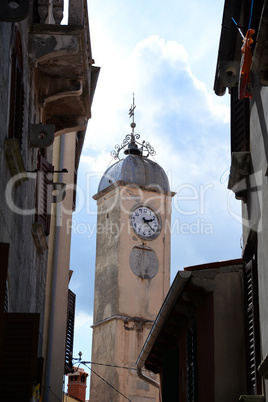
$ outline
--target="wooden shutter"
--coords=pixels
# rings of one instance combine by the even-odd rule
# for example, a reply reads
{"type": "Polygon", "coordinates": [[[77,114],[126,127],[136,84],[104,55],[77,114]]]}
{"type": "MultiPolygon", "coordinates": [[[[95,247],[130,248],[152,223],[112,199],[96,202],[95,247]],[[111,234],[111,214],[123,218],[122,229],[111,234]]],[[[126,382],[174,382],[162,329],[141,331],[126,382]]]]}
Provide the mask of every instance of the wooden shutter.
{"type": "Polygon", "coordinates": [[[9,126],[9,138],[16,138],[18,142],[21,149],[22,143],[23,130],[24,110],[24,97],[23,74],[22,52],[21,41],[20,36],[18,32],[16,33],[15,46],[12,55],[11,79],[10,94],[10,103],[9,126]]]}
{"type": "Polygon", "coordinates": [[[4,325],[5,327],[3,340],[4,346],[2,354],[0,373],[0,400],[7,402],[29,402],[32,392],[33,386],[37,379],[37,356],[38,346],[39,324],[39,314],[23,313],[8,313],[4,315],[4,325]]]}
{"type": "Polygon", "coordinates": [[[249,141],[249,122],[250,118],[249,107],[249,100],[248,98],[241,100],[238,99],[238,88],[234,87],[231,91],[231,152],[244,152],[250,150],[249,141]]]}
{"type": "Polygon", "coordinates": [[[257,270],[257,266],[255,260],[253,259],[244,267],[244,276],[245,310],[246,330],[247,338],[246,343],[247,365],[248,393],[257,395],[261,390],[260,377],[257,370],[260,360],[260,343],[259,320],[258,295],[257,270]]]}
{"type": "Polygon", "coordinates": [[[68,305],[67,320],[66,341],[65,362],[65,374],[69,373],[71,371],[72,367],[73,346],[74,334],[74,330],[75,308],[75,300],[76,296],[69,288],[68,290],[68,305]]]}
{"type": "Polygon", "coordinates": [[[46,158],[39,153],[38,155],[37,176],[36,204],[36,221],[41,223],[43,227],[46,237],[49,233],[50,229],[50,225],[52,194],[53,171],[54,167],[46,160],[46,158]]]}
{"type": "Polygon", "coordinates": [[[190,327],[187,332],[186,341],[186,352],[187,374],[187,389],[188,401],[193,402],[198,401],[198,383],[197,360],[197,334],[196,323],[193,323],[190,327]]]}

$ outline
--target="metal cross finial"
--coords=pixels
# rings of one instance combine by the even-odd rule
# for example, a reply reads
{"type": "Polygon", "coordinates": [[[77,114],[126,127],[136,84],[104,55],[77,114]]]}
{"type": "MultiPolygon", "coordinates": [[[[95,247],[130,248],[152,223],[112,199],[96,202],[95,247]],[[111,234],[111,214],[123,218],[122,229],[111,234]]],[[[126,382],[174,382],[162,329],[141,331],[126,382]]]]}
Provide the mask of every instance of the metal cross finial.
{"type": "Polygon", "coordinates": [[[132,121],[130,125],[133,131],[125,137],[121,146],[115,144],[115,150],[112,151],[111,154],[115,160],[120,160],[119,155],[120,151],[124,149],[124,154],[128,155],[129,154],[136,155],[144,157],[148,157],[149,155],[154,156],[156,153],[153,148],[149,143],[144,141],[141,143],[137,141],[140,137],[139,133],[135,133],[136,124],[134,121],[134,111],[136,107],[135,103],[134,92],[133,95],[133,102],[129,110],[129,117],[132,117],[132,121]],[[147,154],[144,153],[147,151],[147,154]]]}
{"type": "Polygon", "coordinates": [[[129,110],[129,117],[132,117],[132,123],[130,125],[132,129],[132,135],[134,135],[134,130],[136,126],[136,125],[134,121],[134,112],[136,107],[135,103],[134,92],[133,94],[133,102],[129,110]]]}
{"type": "Polygon", "coordinates": [[[133,102],[129,110],[129,117],[133,117],[133,123],[134,121],[134,111],[136,107],[135,104],[135,100],[134,95],[135,95],[133,92],[133,102]]]}

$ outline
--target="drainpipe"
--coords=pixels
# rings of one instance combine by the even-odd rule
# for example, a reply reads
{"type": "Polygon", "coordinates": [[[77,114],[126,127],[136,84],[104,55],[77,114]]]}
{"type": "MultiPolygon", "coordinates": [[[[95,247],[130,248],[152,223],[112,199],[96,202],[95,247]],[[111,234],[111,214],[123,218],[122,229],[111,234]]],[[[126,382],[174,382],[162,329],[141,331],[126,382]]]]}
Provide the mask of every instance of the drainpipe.
{"type": "MultiPolygon", "coordinates": [[[[53,258],[52,270],[51,289],[50,301],[49,314],[49,320],[48,339],[46,359],[46,366],[44,382],[44,402],[49,402],[50,381],[52,360],[53,336],[54,328],[55,308],[56,290],[57,280],[58,260],[60,229],[61,203],[56,203],[55,235],[54,239],[53,258]]],[[[59,166],[58,170],[60,171],[63,169],[64,153],[65,135],[61,135],[60,140],[60,149],[59,166]]],[[[62,173],[59,173],[59,182],[62,182],[62,173]]]]}
{"type": "Polygon", "coordinates": [[[148,336],[141,352],[136,363],[137,367],[137,374],[141,379],[158,388],[160,388],[160,385],[157,381],[153,380],[142,373],[142,368],[143,368],[150,353],[155,343],[163,328],[167,318],[170,312],[174,306],[178,298],[183,291],[186,285],[190,279],[192,272],[190,271],[179,271],[168,293],[158,314],[151,330],[148,336]]]}

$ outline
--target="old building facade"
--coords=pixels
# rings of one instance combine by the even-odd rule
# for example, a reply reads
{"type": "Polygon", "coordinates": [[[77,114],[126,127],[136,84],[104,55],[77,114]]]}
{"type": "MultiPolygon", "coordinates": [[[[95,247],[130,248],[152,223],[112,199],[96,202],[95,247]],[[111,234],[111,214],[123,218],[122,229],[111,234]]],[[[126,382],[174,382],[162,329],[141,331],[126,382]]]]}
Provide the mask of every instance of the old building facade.
{"type": "Polygon", "coordinates": [[[258,400],[268,400],[267,386],[268,372],[268,313],[267,304],[268,269],[267,262],[268,216],[267,199],[268,195],[267,182],[268,149],[267,138],[267,113],[268,101],[267,60],[268,7],[266,1],[226,1],[224,7],[223,20],[215,80],[214,90],[217,95],[221,96],[228,90],[230,94],[231,114],[231,148],[232,156],[228,187],[233,191],[237,199],[241,200],[242,208],[243,242],[243,258],[247,277],[252,289],[252,296],[248,303],[246,316],[247,388],[247,394],[255,395],[258,400]]]}
{"type": "Polygon", "coordinates": [[[1,168],[0,191],[1,202],[0,219],[1,290],[0,349],[1,357],[6,366],[1,369],[0,392],[2,400],[28,401],[31,396],[47,401],[61,400],[63,375],[72,366],[71,357],[72,349],[70,332],[74,317],[74,296],[68,288],[70,275],[69,268],[70,238],[65,226],[66,217],[75,207],[75,188],[78,164],[88,120],[91,116],[91,106],[99,69],[93,66],[90,43],[86,0],[74,0],[69,2],[69,12],[67,25],[60,25],[64,13],[63,1],[44,1],[30,0],[10,2],[6,0],[1,3],[0,20],[0,63],[1,67],[0,82],[0,118],[2,130],[0,137],[0,164],[1,168]]]}

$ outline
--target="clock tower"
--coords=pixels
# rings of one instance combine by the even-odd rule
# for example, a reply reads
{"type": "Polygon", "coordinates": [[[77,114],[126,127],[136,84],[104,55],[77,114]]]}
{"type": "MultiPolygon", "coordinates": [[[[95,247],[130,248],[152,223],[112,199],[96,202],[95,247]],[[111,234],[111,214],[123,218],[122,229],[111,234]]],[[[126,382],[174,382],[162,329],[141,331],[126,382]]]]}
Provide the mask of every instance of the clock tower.
{"type": "MultiPolygon", "coordinates": [[[[152,402],[158,401],[159,390],[138,377],[135,363],[165,297],[170,285],[170,233],[171,199],[174,194],[170,190],[167,175],[160,166],[149,158],[155,154],[154,149],[146,142],[139,143],[139,134],[135,133],[134,112],[134,102],[129,114],[134,117],[131,124],[132,132],[126,136],[121,147],[116,146],[112,154],[118,161],[107,169],[100,181],[97,194],[93,198],[97,200],[98,210],[94,306],[94,313],[92,355],[92,366],[90,398],[93,402],[113,401],[152,402]],[[124,151],[125,157],[120,159],[120,151],[124,151]]],[[[157,381],[153,373],[145,373],[150,378],[157,381]]]]}

